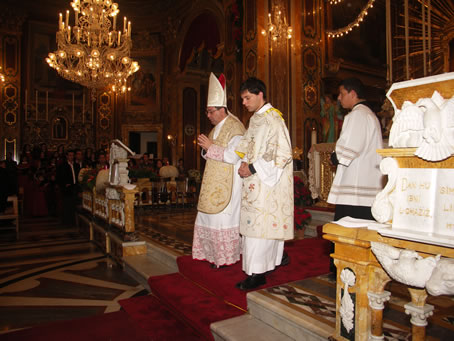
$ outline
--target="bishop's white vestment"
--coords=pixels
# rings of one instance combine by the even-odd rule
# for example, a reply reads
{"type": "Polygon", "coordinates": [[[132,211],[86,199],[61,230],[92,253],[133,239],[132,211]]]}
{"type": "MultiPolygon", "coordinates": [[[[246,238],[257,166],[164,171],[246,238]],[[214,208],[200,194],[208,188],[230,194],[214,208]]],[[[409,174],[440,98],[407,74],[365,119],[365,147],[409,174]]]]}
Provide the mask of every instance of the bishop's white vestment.
{"type": "Polygon", "coordinates": [[[257,173],[243,179],[240,227],[243,243],[243,270],[249,275],[263,273],[274,269],[281,262],[285,240],[293,239],[294,233],[294,199],[292,147],[287,127],[281,113],[270,104],[266,104],[251,117],[249,127],[237,149],[238,154],[243,157],[242,161],[253,165],[257,173]]]}
{"type": "Polygon", "coordinates": [[[239,230],[242,179],[238,176],[238,171],[241,161],[235,150],[245,131],[243,124],[234,115],[229,114],[226,118],[215,126],[209,135],[210,139],[214,142],[203,156],[207,161],[204,172],[198,206],[198,213],[195,221],[192,254],[193,259],[205,260],[218,266],[229,265],[239,261],[241,250],[239,230]]]}

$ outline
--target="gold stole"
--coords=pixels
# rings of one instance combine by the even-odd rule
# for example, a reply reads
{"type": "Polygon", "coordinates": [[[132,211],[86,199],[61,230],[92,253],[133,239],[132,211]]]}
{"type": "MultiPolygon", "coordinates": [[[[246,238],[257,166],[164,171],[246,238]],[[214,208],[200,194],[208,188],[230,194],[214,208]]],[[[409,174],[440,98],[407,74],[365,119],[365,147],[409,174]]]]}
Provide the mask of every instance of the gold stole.
{"type": "MultiPolygon", "coordinates": [[[[234,165],[211,159],[207,159],[202,182],[197,209],[201,212],[209,214],[216,214],[221,212],[226,208],[230,201],[232,193],[234,165]]],[[[213,141],[214,144],[225,148],[233,137],[244,134],[245,129],[242,123],[233,115],[229,115],[226,120],[217,138],[213,141]]],[[[209,133],[209,139],[213,139],[214,129],[209,133]]]]}

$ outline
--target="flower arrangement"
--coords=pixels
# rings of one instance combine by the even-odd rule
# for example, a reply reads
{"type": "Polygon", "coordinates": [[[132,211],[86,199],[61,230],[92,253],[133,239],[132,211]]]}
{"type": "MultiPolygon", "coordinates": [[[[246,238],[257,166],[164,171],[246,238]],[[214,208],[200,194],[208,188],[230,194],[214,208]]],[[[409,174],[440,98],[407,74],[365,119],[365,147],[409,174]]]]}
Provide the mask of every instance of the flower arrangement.
{"type": "Polygon", "coordinates": [[[87,190],[91,192],[95,186],[96,184],[96,179],[98,171],[97,169],[87,168],[83,168],[79,171],[78,180],[82,188],[82,190],[87,190]]]}
{"type": "Polygon", "coordinates": [[[311,218],[311,215],[305,208],[312,205],[312,200],[310,192],[300,177],[294,175],[294,225],[295,229],[300,230],[304,229],[308,222],[311,218]]]}

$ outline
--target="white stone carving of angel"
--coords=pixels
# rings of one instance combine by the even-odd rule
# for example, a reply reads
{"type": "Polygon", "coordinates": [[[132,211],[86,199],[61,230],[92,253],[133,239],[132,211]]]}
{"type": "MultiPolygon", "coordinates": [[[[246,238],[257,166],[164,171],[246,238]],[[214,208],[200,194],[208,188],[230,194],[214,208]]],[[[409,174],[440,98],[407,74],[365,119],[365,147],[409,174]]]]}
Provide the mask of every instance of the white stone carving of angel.
{"type": "Polygon", "coordinates": [[[445,100],[440,106],[441,119],[442,119],[443,134],[447,142],[450,146],[454,146],[454,96],[449,99],[445,100]]]}
{"type": "Polygon", "coordinates": [[[454,295],[454,259],[441,258],[438,262],[429,279],[426,284],[426,289],[430,295],[436,296],[441,295],[454,295]]]}
{"type": "Polygon", "coordinates": [[[441,161],[451,156],[454,152],[454,147],[449,144],[447,136],[445,136],[444,131],[446,127],[442,125],[448,120],[443,116],[447,116],[447,110],[444,110],[443,115],[438,104],[444,106],[444,101],[439,93],[436,90],[431,98],[422,98],[415,104],[418,106],[424,111],[424,127],[423,140],[414,154],[425,160],[432,161],[441,161]]]}
{"type": "Polygon", "coordinates": [[[389,140],[389,145],[396,148],[418,147],[422,141],[422,137],[424,129],[424,125],[423,120],[424,114],[423,110],[416,105],[409,101],[404,101],[401,110],[397,110],[393,120],[393,124],[390,131],[389,140]]]}
{"type": "Polygon", "coordinates": [[[424,288],[439,260],[439,256],[435,257],[430,257],[422,258],[416,251],[405,249],[399,249],[384,243],[372,242],[371,247],[374,254],[388,275],[395,280],[404,284],[414,286],[420,288],[424,288]]]}

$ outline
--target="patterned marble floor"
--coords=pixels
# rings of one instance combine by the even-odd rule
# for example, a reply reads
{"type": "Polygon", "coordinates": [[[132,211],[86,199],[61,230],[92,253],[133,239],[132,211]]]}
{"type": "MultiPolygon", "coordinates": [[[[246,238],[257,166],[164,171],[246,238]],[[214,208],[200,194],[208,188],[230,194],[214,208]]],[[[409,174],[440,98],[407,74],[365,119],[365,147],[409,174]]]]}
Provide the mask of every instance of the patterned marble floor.
{"type": "MultiPolygon", "coordinates": [[[[303,314],[321,322],[335,329],[335,312],[336,284],[330,275],[323,275],[315,278],[311,278],[261,290],[262,294],[281,304],[291,306],[294,311],[303,314]]],[[[411,329],[410,318],[405,312],[404,304],[410,302],[410,296],[405,286],[394,282],[390,282],[385,289],[392,293],[390,302],[386,304],[384,312],[384,320],[383,331],[386,341],[402,341],[411,340],[411,329]]],[[[429,324],[426,330],[427,336],[427,340],[439,340],[441,341],[454,339],[454,298],[446,296],[429,297],[427,303],[434,305],[435,309],[434,315],[428,319],[429,324]]]]}
{"type": "Polygon", "coordinates": [[[142,238],[147,241],[152,241],[173,250],[183,255],[190,255],[192,250],[192,243],[194,224],[196,217],[198,211],[194,208],[164,208],[158,209],[155,208],[151,209],[142,209],[136,216],[136,228],[142,238]]]}
{"type": "Polygon", "coordinates": [[[14,241],[5,234],[0,234],[0,333],[31,326],[46,322],[90,316],[120,310],[118,300],[148,293],[143,286],[129,276],[87,240],[80,238],[77,229],[64,229],[53,218],[37,218],[32,220],[23,218],[20,227],[20,241],[14,241]]]}

